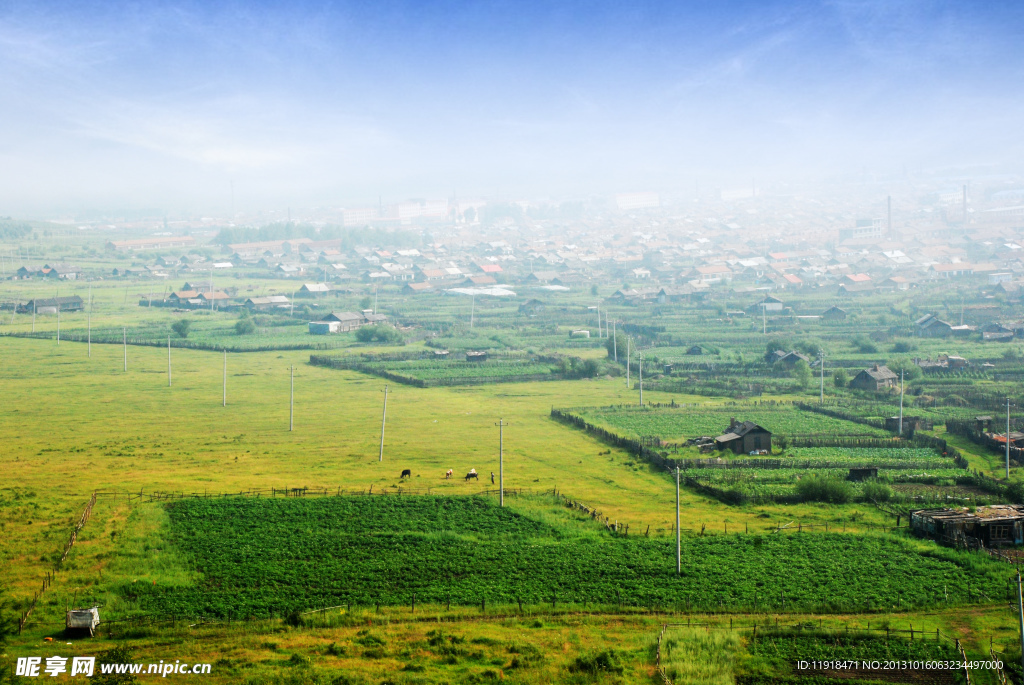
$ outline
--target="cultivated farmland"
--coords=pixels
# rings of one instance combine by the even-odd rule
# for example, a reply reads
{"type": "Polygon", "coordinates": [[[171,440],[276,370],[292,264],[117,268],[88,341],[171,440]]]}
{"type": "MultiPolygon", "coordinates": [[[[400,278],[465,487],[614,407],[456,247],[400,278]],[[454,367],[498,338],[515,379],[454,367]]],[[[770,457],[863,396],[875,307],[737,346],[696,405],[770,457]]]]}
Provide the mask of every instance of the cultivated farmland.
{"type": "Polygon", "coordinates": [[[982,563],[951,551],[925,553],[905,541],[873,536],[770,534],[691,537],[684,542],[682,575],[675,575],[673,543],[637,535],[599,535],[569,526],[552,527],[480,499],[405,496],[270,499],[241,498],[184,500],[169,505],[172,544],[189,559],[204,580],[196,587],[126,586],[121,593],[138,602],[141,611],[200,616],[267,616],[342,604],[505,604],[544,604],[552,601],[578,605],[683,608],[702,611],[741,610],[864,611],[947,606],[998,598],[1005,588],[997,562],[982,563]]]}

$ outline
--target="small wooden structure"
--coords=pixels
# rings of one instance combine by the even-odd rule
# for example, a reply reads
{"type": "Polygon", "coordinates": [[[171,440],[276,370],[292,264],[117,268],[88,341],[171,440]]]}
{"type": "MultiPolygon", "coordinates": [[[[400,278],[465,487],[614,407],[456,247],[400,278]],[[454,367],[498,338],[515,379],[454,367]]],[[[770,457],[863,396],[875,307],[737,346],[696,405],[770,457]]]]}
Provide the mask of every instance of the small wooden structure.
{"type": "Polygon", "coordinates": [[[858,482],[873,478],[877,478],[878,474],[878,467],[867,467],[865,468],[850,468],[846,480],[851,481],[858,482]]]}
{"type": "Polygon", "coordinates": [[[849,383],[849,388],[864,390],[877,391],[897,386],[899,376],[889,369],[887,366],[876,364],[870,368],[859,372],[849,383]]]}
{"type": "Polygon", "coordinates": [[[973,512],[965,508],[916,510],[911,512],[911,530],[916,535],[933,539],[944,545],[966,548],[1014,546],[1024,544],[1024,505],[995,505],[984,507],[979,507],[973,512]]]}
{"type": "Polygon", "coordinates": [[[488,351],[466,351],[466,361],[471,362],[486,362],[488,359],[488,351]]]}
{"type": "Polygon", "coordinates": [[[310,334],[319,335],[323,335],[340,332],[341,328],[341,323],[337,321],[319,321],[315,322],[309,322],[308,329],[310,334]]]}
{"type": "Polygon", "coordinates": [[[735,418],[731,418],[729,426],[724,434],[715,438],[715,446],[719,449],[729,449],[738,454],[743,453],[760,452],[764,450],[771,451],[771,432],[764,428],[750,421],[737,422],[735,418]]]}
{"type": "MultiPolygon", "coordinates": [[[[919,416],[904,416],[902,420],[904,432],[912,431],[931,430],[934,428],[933,421],[919,416]]],[[[894,432],[899,432],[900,420],[898,416],[885,418],[885,429],[894,432]]]]}
{"type": "Polygon", "coordinates": [[[94,634],[95,629],[100,623],[100,619],[97,605],[87,609],[74,609],[67,611],[66,618],[66,630],[87,630],[91,638],[94,634]]]}

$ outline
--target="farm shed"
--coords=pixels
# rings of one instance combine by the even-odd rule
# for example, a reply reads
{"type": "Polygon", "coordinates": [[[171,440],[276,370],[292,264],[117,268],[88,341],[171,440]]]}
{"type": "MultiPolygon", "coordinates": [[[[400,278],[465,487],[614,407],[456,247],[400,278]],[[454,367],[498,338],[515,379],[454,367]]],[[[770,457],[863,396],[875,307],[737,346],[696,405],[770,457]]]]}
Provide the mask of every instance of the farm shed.
{"type": "Polygon", "coordinates": [[[951,509],[932,509],[911,511],[911,530],[916,535],[933,539],[945,545],[972,547],[1000,547],[1024,544],[1024,505],[994,505],[986,507],[979,507],[972,513],[967,508],[951,509]]]}
{"type": "Polygon", "coordinates": [[[876,364],[870,368],[860,372],[849,382],[849,387],[855,389],[876,391],[894,387],[899,376],[885,366],[876,364]]]}
{"type": "Polygon", "coordinates": [[[413,283],[406,283],[402,289],[402,294],[406,295],[417,294],[427,292],[433,292],[434,288],[432,284],[425,282],[415,282],[413,283]]]}
{"type": "Polygon", "coordinates": [[[309,322],[308,326],[310,334],[318,335],[322,335],[340,332],[341,328],[340,322],[334,321],[325,321],[321,322],[309,322]]]}
{"type": "Polygon", "coordinates": [[[519,306],[518,311],[523,314],[534,315],[544,310],[545,306],[543,302],[537,299],[530,299],[519,306]]]}
{"type": "Polygon", "coordinates": [[[702,355],[704,352],[703,348],[699,345],[695,345],[688,348],[686,354],[691,356],[702,355]]]}
{"type": "Polygon", "coordinates": [[[930,337],[934,338],[941,337],[949,337],[952,333],[952,326],[947,322],[940,320],[932,314],[928,314],[915,321],[916,330],[919,337],[930,337]]]}
{"type": "Polygon", "coordinates": [[[290,303],[289,299],[283,295],[273,295],[269,296],[248,298],[243,305],[250,310],[266,310],[281,307],[287,307],[290,303]]]}
{"type": "Polygon", "coordinates": [[[847,312],[844,310],[837,306],[833,306],[823,312],[821,316],[822,319],[830,321],[839,321],[847,319],[847,312]]]}
{"type": "Polygon", "coordinates": [[[466,361],[471,362],[486,362],[488,359],[488,353],[485,351],[466,351],[466,361]]]}
{"type": "Polygon", "coordinates": [[[70,630],[75,629],[88,631],[90,636],[93,636],[95,628],[101,623],[97,606],[87,609],[75,609],[67,611],[66,616],[66,629],[70,630]]]}
{"type": "Polygon", "coordinates": [[[63,312],[75,311],[79,311],[83,310],[83,300],[79,295],[65,296],[50,298],[37,298],[18,305],[17,313],[31,313],[34,311],[38,313],[55,313],[59,310],[63,312]]]}
{"type": "Polygon", "coordinates": [[[339,331],[342,332],[354,330],[360,327],[366,323],[366,319],[363,314],[351,312],[333,312],[323,319],[326,321],[334,321],[340,323],[339,331]]]}
{"type": "Polygon", "coordinates": [[[865,468],[850,468],[846,480],[860,482],[872,478],[877,478],[878,472],[878,467],[867,467],[865,468]]]}
{"type": "Polygon", "coordinates": [[[330,287],[325,283],[305,283],[295,294],[296,297],[318,297],[326,295],[330,293],[330,287]]]}
{"type": "Polygon", "coordinates": [[[757,314],[763,312],[780,312],[783,310],[784,306],[783,302],[777,298],[769,295],[762,300],[751,305],[747,309],[748,313],[757,314]]]}
{"type": "MultiPolygon", "coordinates": [[[[909,431],[934,430],[933,421],[917,416],[904,416],[902,420],[904,432],[909,431]]],[[[885,418],[885,429],[894,432],[899,432],[900,418],[897,416],[885,418]]]]}
{"type": "Polygon", "coordinates": [[[764,428],[750,421],[737,422],[735,418],[731,418],[730,423],[724,434],[715,438],[715,444],[718,449],[729,449],[738,454],[764,450],[771,451],[771,432],[764,428]]]}
{"type": "Polygon", "coordinates": [[[793,367],[800,361],[810,363],[810,358],[795,351],[786,352],[779,350],[769,357],[771,363],[777,363],[789,367],[793,367]]]}

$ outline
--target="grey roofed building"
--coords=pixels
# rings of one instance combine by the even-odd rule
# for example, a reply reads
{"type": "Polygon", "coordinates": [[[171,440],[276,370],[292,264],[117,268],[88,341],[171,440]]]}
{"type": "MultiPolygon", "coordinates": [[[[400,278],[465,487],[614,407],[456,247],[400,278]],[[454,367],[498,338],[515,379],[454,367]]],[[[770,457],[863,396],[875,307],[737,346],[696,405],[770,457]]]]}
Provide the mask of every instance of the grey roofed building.
{"type": "Polygon", "coordinates": [[[826,320],[845,320],[847,317],[847,312],[838,306],[833,305],[822,313],[821,317],[826,320]]]}
{"type": "Polygon", "coordinates": [[[296,297],[311,297],[324,295],[330,293],[330,287],[325,283],[305,283],[296,293],[296,297]]]}
{"type": "Polygon", "coordinates": [[[255,297],[246,299],[245,306],[250,309],[266,309],[283,306],[288,306],[290,302],[286,295],[273,295],[262,297],[255,297]]]}
{"type": "Polygon", "coordinates": [[[324,318],[324,321],[335,321],[340,322],[340,331],[350,331],[360,327],[367,323],[367,319],[362,313],[350,312],[333,312],[324,318]]]}
{"type": "Polygon", "coordinates": [[[952,332],[952,326],[947,322],[940,320],[933,314],[928,314],[915,321],[915,324],[918,336],[923,337],[948,337],[952,332]]]}
{"type": "Polygon", "coordinates": [[[849,384],[850,388],[876,391],[895,386],[899,376],[887,367],[883,365],[874,364],[871,368],[863,370],[852,379],[849,384]]]}
{"type": "Polygon", "coordinates": [[[51,298],[37,298],[18,305],[17,313],[30,313],[34,311],[38,312],[51,309],[55,311],[59,310],[64,312],[73,311],[80,311],[85,307],[82,298],[76,294],[72,296],[63,296],[51,298]]]}
{"type": "Polygon", "coordinates": [[[733,417],[725,433],[715,438],[716,447],[723,449],[730,449],[736,453],[746,453],[764,450],[771,451],[771,432],[757,424],[749,421],[737,422],[733,417]]]}

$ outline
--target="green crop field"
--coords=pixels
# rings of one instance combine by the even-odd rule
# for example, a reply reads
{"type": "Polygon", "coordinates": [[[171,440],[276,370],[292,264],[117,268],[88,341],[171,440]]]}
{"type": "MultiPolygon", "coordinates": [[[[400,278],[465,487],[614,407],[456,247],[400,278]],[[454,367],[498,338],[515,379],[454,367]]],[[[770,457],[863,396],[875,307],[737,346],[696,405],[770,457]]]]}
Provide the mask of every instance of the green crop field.
{"type": "Polygon", "coordinates": [[[701,436],[715,436],[726,432],[731,417],[741,421],[752,421],[779,435],[875,436],[890,437],[890,433],[883,430],[810,412],[801,411],[791,406],[781,405],[771,407],[752,405],[726,406],[697,406],[678,407],[626,407],[588,408],[575,412],[592,424],[608,428],[627,437],[656,436],[668,441],[678,441],[701,436]]]}
{"type": "MultiPolygon", "coordinates": [[[[1,553],[12,618],[28,606],[93,489],[104,491],[72,551],[7,653],[30,655],[44,636],[57,636],[66,605],[95,600],[109,622],[93,645],[129,642],[143,657],[165,658],[167,639],[191,645],[190,652],[221,664],[212,682],[262,682],[285,669],[314,680],[341,669],[356,683],[378,683],[398,672],[405,682],[585,682],[594,663],[616,669],[609,682],[657,682],[650,647],[663,622],[717,612],[700,620],[716,624],[723,639],[690,640],[695,657],[670,659],[679,674],[704,659],[705,674],[788,674],[783,660],[752,648],[750,622],[878,622],[936,628],[961,636],[973,654],[984,654],[989,636],[1010,644],[1014,623],[1005,615],[1007,568],[985,557],[910,538],[856,483],[843,504],[802,500],[796,485],[808,474],[839,482],[854,465],[880,468],[876,485],[890,489],[889,510],[952,502],[968,506],[1007,500],[990,484],[983,488],[936,450],[911,447],[775,447],[783,469],[689,469],[684,474],[713,489],[744,494],[733,500],[685,484],[680,495],[684,576],[675,577],[674,482],[632,454],[551,419],[550,408],[572,406],[589,421],[626,437],[659,437],[669,443],[724,431],[730,417],[757,422],[780,436],[890,438],[887,431],[794,408],[793,401],[817,402],[818,378],[807,387],[764,364],[764,341],[741,325],[721,323],[692,309],[664,309],[644,338],[644,401],[662,406],[639,408],[637,358],[627,389],[624,365],[607,361],[603,338],[569,339],[572,328],[597,328],[583,296],[573,293],[550,298],[558,307],[528,318],[509,303],[477,303],[475,327],[469,328],[469,302],[445,296],[403,298],[395,287],[381,287],[378,307],[404,328],[405,346],[359,345],[352,334],[309,336],[303,323],[325,309],[358,309],[367,289],[296,308],[296,318],[257,315],[255,333],[239,335],[234,312],[179,312],[137,305],[150,286],[110,281],[94,286],[92,358],[85,355],[85,313],[63,315],[58,347],[55,316],[36,317],[37,339],[0,338],[1,428],[8,482],[0,486],[1,553]],[[231,497],[148,502],[148,494],[166,490],[201,494],[306,486],[375,494],[306,498],[231,497]],[[517,383],[516,376],[551,375],[557,365],[530,361],[553,350],[601,363],[602,373],[588,379],[517,383]],[[524,491],[498,510],[487,473],[497,470],[497,419],[504,419],[505,485],[524,491]],[[378,371],[441,387],[390,386],[383,462],[378,461],[384,383],[378,371]],[[487,364],[434,361],[432,349],[498,349],[487,364]],[[309,349],[326,349],[365,369],[312,367],[309,349]],[[564,503],[570,499],[620,525],[620,534],[564,503]],[[295,366],[295,431],[288,431],[289,368],[295,366]],[[481,471],[482,483],[443,479],[446,469],[481,471]],[[499,378],[503,383],[444,387],[466,376],[499,378]],[[177,338],[169,326],[185,316],[194,322],[188,338],[177,338]],[[220,406],[224,347],[228,353],[228,407],[220,406]],[[121,327],[128,328],[128,372],[122,371],[121,327]],[[173,385],[167,386],[167,335],[172,339],[173,385]],[[758,401],[734,401],[737,393],[768,393],[758,401]],[[709,348],[700,357],[681,354],[697,342],[709,348]],[[291,621],[294,611],[333,609],[291,621]],[[151,617],[168,615],[177,622],[147,625],[151,617]],[[678,364],[669,376],[660,361],[678,364]]],[[[908,381],[904,413],[933,419],[942,438],[942,419],[998,412],[997,398],[1014,384],[977,370],[976,377],[936,373],[908,381]]],[[[834,386],[826,369],[826,407],[874,420],[899,413],[898,394],[857,392],[834,386]]],[[[859,352],[842,328],[817,325],[791,337],[816,336],[829,358],[856,365],[893,357],[886,342],[877,354],[859,352]]],[[[975,469],[999,476],[1002,461],[962,438],[950,437],[975,469]]],[[[230,278],[244,292],[290,292],[291,283],[230,278]]],[[[31,334],[31,316],[0,315],[0,333],[31,334]]],[[[12,284],[11,293],[53,295],[52,290],[30,282],[12,284]]],[[[613,305],[603,312],[622,321],[651,313],[613,305]]],[[[919,341],[914,355],[948,351],[941,341],[919,341]]],[[[704,459],[695,448],[668,449],[671,458],[704,459]]],[[[997,372],[1015,373],[1020,362],[995,359],[997,372]]],[[[62,284],[60,289],[85,295],[85,284],[62,284]]],[[[979,342],[963,349],[992,355],[979,342]]]]}
{"type": "Polygon", "coordinates": [[[886,610],[901,604],[916,608],[998,600],[1006,590],[997,562],[984,563],[966,554],[934,550],[924,553],[914,545],[897,539],[835,535],[741,535],[687,538],[682,552],[683,574],[675,575],[674,545],[670,541],[606,535],[546,525],[486,500],[467,498],[374,496],[370,497],[187,499],[167,505],[171,523],[169,541],[203,578],[197,587],[168,587],[144,584],[123,586],[120,595],[138,603],[140,610],[188,616],[263,616],[341,604],[426,604],[457,603],[544,604],[552,599],[571,604],[690,607],[697,610],[750,609],[823,611],[886,610]]]}

